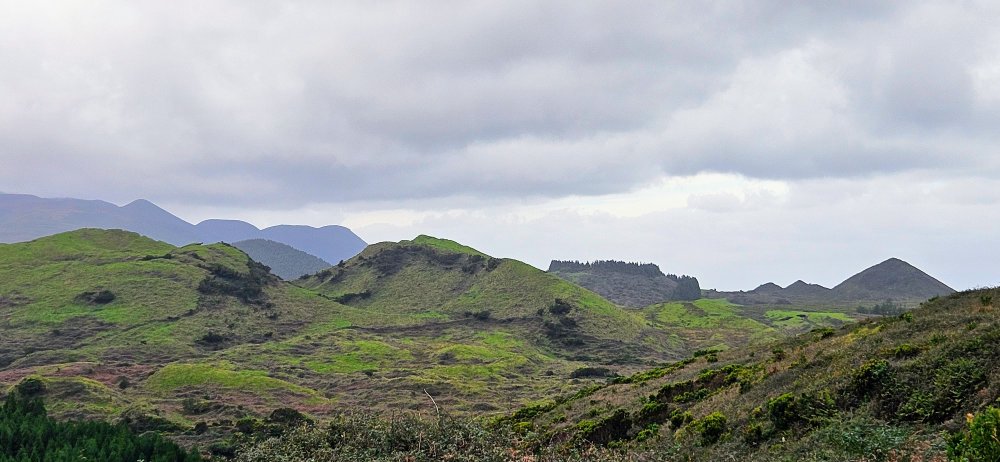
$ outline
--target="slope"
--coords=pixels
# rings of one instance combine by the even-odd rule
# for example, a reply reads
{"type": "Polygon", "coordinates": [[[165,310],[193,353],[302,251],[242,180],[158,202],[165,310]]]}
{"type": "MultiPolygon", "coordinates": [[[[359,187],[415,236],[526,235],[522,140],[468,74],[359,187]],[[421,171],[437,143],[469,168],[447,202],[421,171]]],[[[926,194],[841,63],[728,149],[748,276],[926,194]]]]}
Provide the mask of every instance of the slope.
{"type": "Polygon", "coordinates": [[[0,383],[13,384],[27,377],[37,377],[49,387],[53,413],[63,416],[91,415],[169,419],[170,425],[190,423],[190,416],[181,404],[186,396],[213,396],[214,413],[231,419],[250,412],[266,412],[282,405],[308,409],[329,401],[306,380],[265,367],[250,368],[226,360],[225,352],[245,346],[287,340],[311,325],[349,325],[364,315],[280,281],[236,248],[223,244],[176,247],[126,231],[83,229],[25,243],[0,245],[0,383]]]}
{"type": "Polygon", "coordinates": [[[865,321],[838,329],[822,329],[772,344],[729,351],[669,364],[517,411],[502,421],[532,430],[531,434],[539,445],[577,445],[588,442],[628,447],[635,453],[654,452],[656,460],[907,460],[944,460],[947,433],[964,428],[967,414],[995,404],[1000,392],[1000,353],[994,348],[1000,337],[1000,312],[994,302],[1000,294],[999,289],[983,289],[933,299],[913,311],[897,317],[865,321]]]}
{"type": "Polygon", "coordinates": [[[314,273],[333,266],[326,261],[282,243],[263,239],[251,239],[233,243],[232,245],[241,250],[256,261],[260,262],[270,267],[273,273],[286,280],[292,280],[301,276],[314,273]]]}

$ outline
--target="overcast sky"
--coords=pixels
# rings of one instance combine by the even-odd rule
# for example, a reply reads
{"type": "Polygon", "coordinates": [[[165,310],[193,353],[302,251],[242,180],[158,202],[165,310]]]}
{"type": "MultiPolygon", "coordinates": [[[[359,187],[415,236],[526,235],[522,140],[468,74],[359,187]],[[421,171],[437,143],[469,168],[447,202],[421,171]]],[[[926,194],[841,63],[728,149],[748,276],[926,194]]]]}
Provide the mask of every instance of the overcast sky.
{"type": "Polygon", "coordinates": [[[544,269],[550,259],[620,259],[657,262],[665,272],[696,274],[705,288],[748,289],[769,280],[785,286],[799,278],[829,286],[887,257],[901,257],[958,289],[1000,284],[1000,13],[997,2],[577,1],[169,1],[0,1],[0,192],[102,199],[120,204],[145,197],[193,223],[208,218],[237,218],[262,226],[284,223],[345,224],[369,242],[406,239],[422,233],[452,238],[494,255],[518,258],[544,269]]]}

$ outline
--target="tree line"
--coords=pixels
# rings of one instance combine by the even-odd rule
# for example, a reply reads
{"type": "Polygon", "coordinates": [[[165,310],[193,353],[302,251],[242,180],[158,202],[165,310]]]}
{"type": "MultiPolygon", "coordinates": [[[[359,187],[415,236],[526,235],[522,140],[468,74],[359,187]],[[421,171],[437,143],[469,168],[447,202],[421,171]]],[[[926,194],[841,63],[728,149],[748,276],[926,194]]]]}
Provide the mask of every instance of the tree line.
{"type": "Polygon", "coordinates": [[[135,434],[126,425],[95,421],[78,421],[58,422],[48,416],[41,399],[24,392],[32,387],[44,386],[36,379],[28,379],[7,396],[0,410],[0,462],[74,462],[84,460],[96,461],[149,462],[198,462],[203,460],[195,448],[188,451],[155,433],[135,434]]]}

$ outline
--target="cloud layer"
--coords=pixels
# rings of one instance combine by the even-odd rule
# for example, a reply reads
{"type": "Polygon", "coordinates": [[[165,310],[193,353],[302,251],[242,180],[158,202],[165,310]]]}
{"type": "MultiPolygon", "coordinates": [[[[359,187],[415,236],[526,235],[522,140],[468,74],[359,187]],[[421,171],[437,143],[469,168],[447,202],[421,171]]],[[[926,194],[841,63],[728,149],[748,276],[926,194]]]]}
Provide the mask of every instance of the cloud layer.
{"type": "MultiPolygon", "coordinates": [[[[0,2],[0,191],[127,201],[142,196],[197,216],[227,211],[246,219],[286,218],[294,211],[316,221],[354,220],[377,235],[378,222],[397,225],[431,218],[496,214],[544,219],[544,223],[580,224],[579,210],[622,209],[609,224],[663,226],[649,217],[671,214],[670,221],[692,220],[679,232],[703,233],[703,223],[686,214],[774,230],[769,220],[786,220],[785,227],[807,229],[816,216],[787,212],[841,203],[829,212],[878,219],[862,206],[875,201],[904,215],[920,215],[910,199],[921,190],[956,198],[951,204],[995,204],[992,178],[1000,177],[1000,12],[992,2],[586,2],[569,1],[0,2]],[[674,180],[694,190],[674,192],[658,204],[649,193],[674,180]]],[[[534,218],[517,223],[529,234],[540,229],[534,218]]],[[[489,231],[472,220],[468,226],[483,241],[489,231]]]]}

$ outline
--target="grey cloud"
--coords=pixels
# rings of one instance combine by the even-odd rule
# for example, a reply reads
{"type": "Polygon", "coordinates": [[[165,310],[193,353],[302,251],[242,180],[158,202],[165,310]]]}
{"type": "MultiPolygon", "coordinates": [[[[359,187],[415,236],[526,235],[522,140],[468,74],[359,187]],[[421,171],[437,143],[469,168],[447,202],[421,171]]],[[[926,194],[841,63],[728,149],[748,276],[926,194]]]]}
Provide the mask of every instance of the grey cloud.
{"type": "Polygon", "coordinates": [[[790,4],[786,2],[554,2],[173,2],[166,4],[110,2],[54,3],[47,8],[11,2],[0,6],[0,157],[7,167],[0,174],[5,189],[51,195],[100,195],[123,202],[139,196],[169,201],[279,207],[311,200],[362,201],[463,196],[489,201],[504,197],[552,197],[628,191],[658,176],[714,171],[766,178],[846,177],[931,168],[976,168],[992,153],[998,102],[978,101],[967,69],[983,56],[979,44],[991,28],[976,7],[933,3],[835,2],[790,4]],[[946,161],[956,140],[966,150],[961,162],[946,161]]]}

